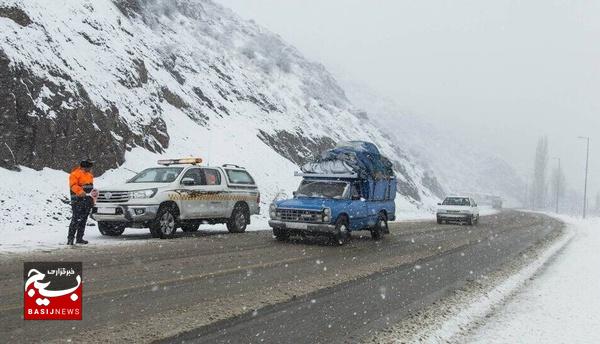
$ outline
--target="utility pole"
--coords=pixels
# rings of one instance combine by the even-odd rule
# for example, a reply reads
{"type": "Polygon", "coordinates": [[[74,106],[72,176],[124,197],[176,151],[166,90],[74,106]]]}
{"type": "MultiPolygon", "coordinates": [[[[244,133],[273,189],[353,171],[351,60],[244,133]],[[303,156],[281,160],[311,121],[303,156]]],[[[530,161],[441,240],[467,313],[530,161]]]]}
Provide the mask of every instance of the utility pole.
{"type": "Polygon", "coordinates": [[[560,189],[561,169],[561,158],[552,158],[558,160],[558,168],[556,174],[556,196],[555,213],[557,213],[558,215],[559,209],[559,203],[560,189]]]}
{"type": "Polygon", "coordinates": [[[588,178],[589,158],[589,151],[590,137],[580,136],[579,139],[584,139],[587,141],[586,156],[585,178],[584,187],[584,191],[583,212],[583,219],[587,218],[586,217],[587,203],[587,188],[588,178]]]}

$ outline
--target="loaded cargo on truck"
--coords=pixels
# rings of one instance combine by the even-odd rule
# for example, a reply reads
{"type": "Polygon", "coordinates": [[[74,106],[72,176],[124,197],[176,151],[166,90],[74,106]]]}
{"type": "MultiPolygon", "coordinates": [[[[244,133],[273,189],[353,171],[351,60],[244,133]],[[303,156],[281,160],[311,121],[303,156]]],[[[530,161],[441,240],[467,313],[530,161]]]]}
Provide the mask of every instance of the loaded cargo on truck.
{"type": "Polygon", "coordinates": [[[335,148],[322,152],[320,158],[313,162],[303,165],[301,173],[295,173],[303,178],[293,198],[273,202],[270,207],[270,223],[275,237],[279,240],[285,240],[294,235],[302,235],[327,236],[334,242],[341,245],[349,238],[352,231],[369,230],[373,239],[378,240],[385,234],[389,233],[388,222],[395,220],[396,178],[390,161],[382,155],[374,144],[362,141],[352,141],[338,144],[335,148]]]}

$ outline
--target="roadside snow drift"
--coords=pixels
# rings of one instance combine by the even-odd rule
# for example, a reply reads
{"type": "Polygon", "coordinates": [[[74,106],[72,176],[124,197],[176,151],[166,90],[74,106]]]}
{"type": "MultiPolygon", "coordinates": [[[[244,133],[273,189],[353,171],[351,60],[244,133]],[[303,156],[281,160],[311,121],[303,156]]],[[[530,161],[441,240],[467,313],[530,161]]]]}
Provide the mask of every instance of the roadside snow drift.
{"type": "Polygon", "coordinates": [[[565,217],[560,218],[570,226],[575,235],[570,244],[550,261],[540,274],[526,284],[524,289],[513,298],[500,310],[488,319],[485,325],[479,328],[468,341],[474,343],[600,343],[600,331],[598,327],[600,320],[600,218],[582,220],[565,217]]]}

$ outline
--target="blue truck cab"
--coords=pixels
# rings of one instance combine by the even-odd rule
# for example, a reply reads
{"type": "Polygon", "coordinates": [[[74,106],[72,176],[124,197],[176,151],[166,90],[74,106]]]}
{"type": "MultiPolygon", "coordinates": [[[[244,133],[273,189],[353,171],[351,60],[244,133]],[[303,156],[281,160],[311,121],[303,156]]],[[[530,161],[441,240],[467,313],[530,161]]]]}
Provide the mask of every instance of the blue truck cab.
{"type": "Polygon", "coordinates": [[[389,233],[388,222],[395,220],[396,177],[392,175],[379,175],[376,179],[369,175],[363,176],[349,168],[341,173],[317,173],[323,171],[295,174],[304,177],[292,199],[274,201],[270,207],[270,219],[269,224],[273,229],[274,236],[279,240],[286,240],[292,235],[300,235],[327,236],[337,243],[341,245],[349,238],[352,231],[369,230],[373,239],[378,240],[385,234],[389,233]]]}

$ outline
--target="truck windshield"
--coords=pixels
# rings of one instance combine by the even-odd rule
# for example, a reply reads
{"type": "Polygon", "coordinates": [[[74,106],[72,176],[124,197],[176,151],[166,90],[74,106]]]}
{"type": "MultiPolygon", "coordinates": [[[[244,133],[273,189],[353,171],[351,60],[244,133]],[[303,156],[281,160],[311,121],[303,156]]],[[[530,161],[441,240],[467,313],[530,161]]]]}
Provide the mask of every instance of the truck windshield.
{"type": "Polygon", "coordinates": [[[297,198],[298,197],[331,198],[332,199],[342,199],[349,184],[347,182],[329,181],[317,181],[303,180],[296,193],[297,198]]]}
{"type": "Polygon", "coordinates": [[[129,183],[170,183],[174,181],[179,175],[183,169],[182,167],[166,167],[162,168],[150,168],[145,170],[141,172],[131,179],[130,178],[129,183]]]}
{"type": "Polygon", "coordinates": [[[458,206],[470,206],[470,202],[468,198],[458,197],[448,197],[450,198],[446,198],[443,202],[443,205],[458,206]]]}

